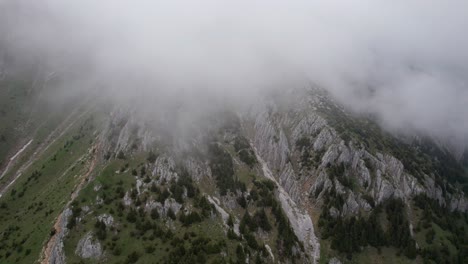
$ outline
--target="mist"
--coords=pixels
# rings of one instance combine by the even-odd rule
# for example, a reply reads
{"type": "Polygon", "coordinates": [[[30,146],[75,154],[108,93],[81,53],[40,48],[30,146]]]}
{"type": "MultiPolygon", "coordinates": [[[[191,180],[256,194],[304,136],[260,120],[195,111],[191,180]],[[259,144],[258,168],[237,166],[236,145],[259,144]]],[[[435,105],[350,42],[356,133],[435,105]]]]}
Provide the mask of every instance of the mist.
{"type": "Polygon", "coordinates": [[[340,102],[356,112],[375,116],[384,128],[394,131],[407,131],[420,133],[465,146],[468,142],[468,1],[379,0],[261,1],[156,1],[92,0],[72,1],[50,0],[0,0],[0,54],[18,68],[40,62],[45,72],[64,76],[62,93],[93,93],[118,101],[163,108],[175,102],[203,112],[207,108],[226,105],[244,107],[255,103],[263,94],[295,86],[302,88],[315,84],[325,89],[340,102]]]}

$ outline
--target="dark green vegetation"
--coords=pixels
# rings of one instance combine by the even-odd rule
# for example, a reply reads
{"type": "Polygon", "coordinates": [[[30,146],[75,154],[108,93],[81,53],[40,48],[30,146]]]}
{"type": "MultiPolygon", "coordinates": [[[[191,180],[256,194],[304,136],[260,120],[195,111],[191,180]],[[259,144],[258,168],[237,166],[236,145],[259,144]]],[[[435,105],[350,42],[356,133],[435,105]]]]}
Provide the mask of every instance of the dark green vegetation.
{"type": "Polygon", "coordinates": [[[300,152],[300,157],[299,162],[301,166],[310,169],[319,165],[324,151],[319,151],[315,152],[311,151],[312,147],[312,142],[310,138],[305,136],[298,139],[296,143],[296,148],[298,148],[300,152]]]}
{"type": "MultiPolygon", "coordinates": [[[[221,195],[223,196],[230,192],[234,192],[238,190],[245,192],[245,183],[241,182],[235,172],[233,156],[238,158],[238,159],[249,167],[245,169],[253,169],[257,162],[255,154],[248,141],[244,136],[240,135],[239,127],[226,124],[218,131],[218,135],[211,136],[208,148],[208,158],[211,171],[216,180],[216,183],[221,195]],[[226,144],[222,144],[220,138],[224,133],[235,134],[236,136],[232,142],[223,142],[226,144]],[[235,151],[228,151],[233,147],[235,151]]],[[[228,115],[235,123],[239,122],[238,118],[228,115]]]]}
{"type": "Polygon", "coordinates": [[[216,180],[217,185],[220,191],[221,195],[226,195],[228,191],[234,192],[236,189],[241,188],[241,183],[235,178],[234,171],[233,163],[231,155],[218,144],[220,143],[212,143],[209,147],[210,162],[210,166],[212,173],[216,180]]]}
{"type": "Polygon", "coordinates": [[[239,229],[241,233],[245,235],[249,245],[253,249],[258,248],[257,242],[253,240],[249,234],[260,229],[266,232],[270,232],[273,226],[277,228],[276,246],[280,254],[280,259],[296,259],[292,248],[302,248],[302,245],[294,233],[286,216],[274,196],[274,191],[277,185],[269,180],[261,180],[263,181],[254,180],[252,188],[250,191],[249,200],[249,204],[258,208],[252,216],[247,210],[241,220],[239,229]],[[267,210],[273,218],[274,225],[272,225],[267,215],[267,210]]]}
{"type": "Polygon", "coordinates": [[[343,186],[348,188],[352,190],[354,189],[354,184],[352,176],[346,175],[345,172],[346,169],[344,164],[340,163],[339,165],[333,165],[327,164],[327,172],[331,180],[337,179],[343,186]]]}
{"type": "Polygon", "coordinates": [[[330,215],[330,208],[341,208],[344,203],[342,196],[333,192],[325,194],[325,201],[319,221],[319,226],[322,239],[331,241],[331,249],[343,254],[350,260],[354,258],[355,254],[361,252],[369,247],[376,248],[380,255],[383,248],[393,247],[397,249],[397,255],[402,255],[409,259],[420,258],[425,263],[464,263],[468,258],[467,252],[468,244],[468,215],[449,211],[445,207],[441,207],[437,202],[422,195],[414,198],[414,205],[421,210],[416,212],[416,217],[412,220],[418,222],[414,230],[416,235],[414,240],[411,236],[407,211],[403,202],[397,199],[389,200],[377,206],[369,213],[361,214],[355,217],[335,217],[330,215]]]}
{"type": "Polygon", "coordinates": [[[415,231],[419,240],[418,242],[421,247],[419,252],[423,258],[425,263],[465,263],[468,258],[468,213],[450,212],[446,207],[440,206],[438,202],[423,195],[418,195],[414,200],[415,207],[421,209],[417,211],[418,216],[416,224],[415,231]]]}
{"type": "Polygon", "coordinates": [[[242,136],[238,136],[235,138],[234,145],[235,151],[238,153],[240,160],[246,164],[251,168],[257,163],[257,160],[255,154],[246,138],[242,136]]]}
{"type": "Polygon", "coordinates": [[[339,217],[334,217],[329,214],[330,208],[344,204],[344,202],[340,195],[333,193],[329,193],[326,200],[326,204],[323,208],[319,223],[323,239],[331,238],[331,248],[345,254],[348,259],[352,258],[353,253],[360,252],[362,247],[371,246],[377,248],[392,246],[399,249],[399,254],[403,254],[410,259],[414,259],[417,253],[415,241],[411,238],[408,221],[406,218],[404,205],[401,200],[390,200],[383,204],[378,206],[368,215],[360,215],[356,217],[343,218],[339,217]],[[387,224],[383,227],[381,219],[384,215],[387,224]]]}

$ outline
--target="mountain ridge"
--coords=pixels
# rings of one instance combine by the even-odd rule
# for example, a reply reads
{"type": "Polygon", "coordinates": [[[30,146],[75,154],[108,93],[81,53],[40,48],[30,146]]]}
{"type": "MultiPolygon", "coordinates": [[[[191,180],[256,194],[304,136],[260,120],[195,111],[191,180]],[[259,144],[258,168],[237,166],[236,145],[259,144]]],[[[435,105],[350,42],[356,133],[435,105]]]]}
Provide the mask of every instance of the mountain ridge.
{"type": "Polygon", "coordinates": [[[235,112],[225,108],[185,125],[186,116],[168,111],[165,120],[149,122],[128,108],[79,99],[58,117],[44,116],[41,120],[55,120],[42,133],[28,136],[32,141],[2,178],[2,203],[4,229],[0,230],[4,238],[0,248],[0,257],[8,261],[39,261],[43,263],[146,262],[152,259],[164,263],[192,260],[219,263],[250,261],[287,263],[368,262],[372,259],[382,261],[391,256],[402,262],[438,261],[444,257],[450,262],[463,262],[467,255],[463,248],[467,222],[466,174],[461,163],[433,142],[422,140],[406,143],[385,132],[372,120],[352,114],[334,102],[323,90],[308,89],[289,89],[284,94],[267,96],[251,108],[235,112]],[[28,222],[31,217],[39,217],[41,227],[34,231],[24,228],[37,226],[28,222]],[[448,252],[435,246],[427,241],[435,241],[449,248],[448,252]],[[37,208],[36,211],[14,211],[14,207],[37,208]],[[35,216],[46,204],[49,208],[44,216],[35,216]],[[13,251],[11,245],[21,244],[25,251],[13,251]],[[365,232],[368,227],[375,228],[376,238],[365,232]],[[454,229],[445,225],[449,218],[456,223],[454,229]],[[351,226],[356,233],[347,233],[342,226],[351,226]],[[4,188],[16,175],[18,180],[10,187],[4,188]],[[424,238],[438,229],[432,240],[424,238]],[[11,233],[23,238],[21,242],[12,238],[11,233]],[[212,233],[213,241],[203,235],[212,233]],[[385,253],[377,254],[372,252],[383,249],[385,253]],[[23,174],[16,173],[23,165],[23,174]],[[96,166],[89,166],[95,158],[96,166]],[[392,219],[390,211],[398,217],[392,219]]]}

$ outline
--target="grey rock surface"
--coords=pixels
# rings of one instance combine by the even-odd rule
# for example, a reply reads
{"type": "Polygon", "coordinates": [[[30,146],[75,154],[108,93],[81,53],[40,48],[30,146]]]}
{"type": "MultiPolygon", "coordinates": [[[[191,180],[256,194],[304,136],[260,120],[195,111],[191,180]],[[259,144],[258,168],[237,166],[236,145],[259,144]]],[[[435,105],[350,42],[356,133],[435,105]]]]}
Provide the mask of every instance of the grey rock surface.
{"type": "Polygon", "coordinates": [[[98,259],[103,256],[103,253],[101,245],[98,240],[94,238],[91,232],[89,232],[83,238],[82,237],[78,243],[75,253],[82,258],[88,259],[92,258],[93,259],[98,259]]]}

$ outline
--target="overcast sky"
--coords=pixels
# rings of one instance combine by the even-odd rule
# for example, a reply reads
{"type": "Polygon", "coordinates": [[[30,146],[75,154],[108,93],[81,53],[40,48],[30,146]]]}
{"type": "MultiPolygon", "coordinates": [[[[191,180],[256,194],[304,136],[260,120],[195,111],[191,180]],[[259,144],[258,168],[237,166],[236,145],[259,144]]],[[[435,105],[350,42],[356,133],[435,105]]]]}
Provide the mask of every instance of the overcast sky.
{"type": "Polygon", "coordinates": [[[0,0],[0,32],[8,52],[26,60],[37,57],[46,58],[51,69],[78,71],[114,90],[107,95],[128,97],[129,93],[142,95],[146,98],[188,95],[187,99],[200,100],[204,98],[229,98],[234,102],[244,102],[273,87],[287,86],[289,82],[297,84],[297,80],[311,81],[330,91],[335,97],[355,110],[375,114],[386,127],[393,129],[412,129],[467,144],[468,137],[468,0],[383,0],[233,1],[198,1],[86,0],[74,1],[52,0],[0,0]]]}

